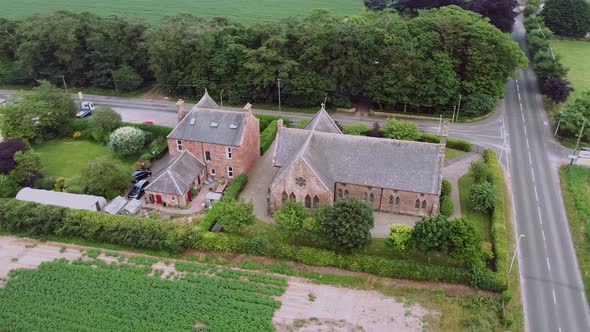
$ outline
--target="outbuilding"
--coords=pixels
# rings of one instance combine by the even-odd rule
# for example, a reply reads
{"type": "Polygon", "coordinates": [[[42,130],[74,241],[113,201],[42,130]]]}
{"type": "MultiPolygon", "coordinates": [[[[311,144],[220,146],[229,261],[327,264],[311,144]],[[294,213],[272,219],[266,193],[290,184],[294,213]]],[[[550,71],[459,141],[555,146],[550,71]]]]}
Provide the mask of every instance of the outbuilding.
{"type": "Polygon", "coordinates": [[[41,204],[58,206],[75,209],[93,211],[101,211],[107,203],[106,198],[99,196],[76,194],[28,188],[28,187],[20,190],[16,197],[17,200],[33,202],[41,204]]]}

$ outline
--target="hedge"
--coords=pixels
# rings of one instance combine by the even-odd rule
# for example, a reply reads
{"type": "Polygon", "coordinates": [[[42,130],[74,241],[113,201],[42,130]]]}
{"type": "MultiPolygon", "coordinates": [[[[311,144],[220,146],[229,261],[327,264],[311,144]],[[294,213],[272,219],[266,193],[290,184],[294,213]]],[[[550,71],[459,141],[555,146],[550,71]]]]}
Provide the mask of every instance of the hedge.
{"type": "MultiPolygon", "coordinates": [[[[452,138],[448,138],[447,141],[446,147],[455,149],[467,152],[472,152],[472,145],[470,142],[463,140],[452,138]]],[[[433,134],[422,134],[418,141],[432,143],[436,144],[440,143],[440,136],[433,134]]]]}
{"type": "Polygon", "coordinates": [[[260,135],[260,154],[263,155],[268,149],[272,144],[276,136],[278,129],[278,120],[274,120],[276,121],[271,122],[266,128],[260,135]]]}
{"type": "Polygon", "coordinates": [[[496,272],[498,280],[498,284],[507,285],[508,281],[509,256],[508,251],[507,221],[505,217],[505,204],[504,183],[502,170],[498,160],[496,152],[491,149],[487,149],[484,153],[484,160],[489,167],[492,174],[492,181],[497,190],[496,200],[491,218],[492,225],[491,226],[492,244],[495,255],[496,267],[496,272]]]}
{"type": "MultiPolygon", "coordinates": [[[[242,191],[248,182],[248,178],[246,174],[242,174],[237,176],[228,187],[225,193],[222,198],[222,200],[237,200],[239,195],[242,191]]],[[[207,214],[200,223],[199,227],[203,230],[209,231],[214,224],[217,220],[217,212],[216,205],[212,205],[214,206],[209,210],[207,214]]]]}
{"type": "Polygon", "coordinates": [[[150,133],[152,134],[154,138],[160,137],[164,137],[165,138],[172,132],[173,128],[164,126],[157,125],[141,124],[134,123],[122,122],[120,127],[129,126],[134,127],[150,133]]]}
{"type": "MultiPolygon", "coordinates": [[[[263,132],[268,126],[268,125],[274,121],[281,119],[281,117],[277,116],[268,115],[264,115],[258,114],[260,115],[255,115],[259,120],[260,133],[261,132],[263,132]]],[[[287,118],[282,118],[283,120],[284,126],[289,126],[291,121],[287,118]]]]}
{"type": "Polygon", "coordinates": [[[24,234],[69,236],[78,237],[95,242],[107,242],[131,247],[180,252],[188,249],[256,255],[290,260],[313,266],[331,266],[352,271],[369,273],[385,277],[425,281],[449,282],[470,285],[476,284],[480,288],[499,292],[505,290],[505,284],[499,282],[494,273],[488,270],[480,271],[476,274],[464,269],[424,264],[409,260],[390,259],[382,257],[363,255],[348,255],[322,249],[289,245],[284,243],[270,243],[263,239],[255,238],[246,238],[229,234],[208,232],[198,227],[144,218],[117,215],[47,206],[4,198],[0,203],[0,227],[10,232],[24,234]]]}

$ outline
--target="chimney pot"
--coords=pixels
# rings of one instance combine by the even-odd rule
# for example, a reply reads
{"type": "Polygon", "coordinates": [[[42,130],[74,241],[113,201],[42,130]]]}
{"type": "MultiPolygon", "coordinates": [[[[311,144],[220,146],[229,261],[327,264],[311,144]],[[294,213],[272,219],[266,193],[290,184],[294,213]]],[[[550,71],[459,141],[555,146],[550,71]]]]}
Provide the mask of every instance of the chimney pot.
{"type": "Polygon", "coordinates": [[[178,122],[182,121],[186,115],[185,109],[184,106],[184,100],[180,99],[176,102],[176,106],[178,118],[178,122]]]}

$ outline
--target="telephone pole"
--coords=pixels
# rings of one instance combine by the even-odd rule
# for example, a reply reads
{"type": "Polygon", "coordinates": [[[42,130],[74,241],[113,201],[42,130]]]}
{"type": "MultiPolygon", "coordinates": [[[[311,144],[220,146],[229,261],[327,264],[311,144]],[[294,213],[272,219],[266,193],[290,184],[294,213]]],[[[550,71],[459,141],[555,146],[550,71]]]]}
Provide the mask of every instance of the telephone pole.
{"type": "Polygon", "coordinates": [[[280,78],[277,78],[278,88],[278,99],[279,113],[279,117],[283,116],[282,115],[281,110],[281,91],[280,78]]]}
{"type": "Polygon", "coordinates": [[[586,119],[585,118],[579,134],[576,145],[574,152],[574,155],[578,149],[579,145],[583,132],[585,128],[586,123],[586,119]]]}
{"type": "Polygon", "coordinates": [[[68,90],[64,75],[61,75],[63,84],[64,85],[64,89],[67,94],[68,92],[68,90]]]}

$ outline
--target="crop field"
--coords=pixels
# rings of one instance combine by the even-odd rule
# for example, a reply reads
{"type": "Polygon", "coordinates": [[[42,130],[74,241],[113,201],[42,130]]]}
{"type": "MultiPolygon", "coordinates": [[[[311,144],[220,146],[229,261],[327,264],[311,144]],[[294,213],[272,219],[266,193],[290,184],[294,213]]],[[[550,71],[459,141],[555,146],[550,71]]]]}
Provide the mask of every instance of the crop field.
{"type": "Polygon", "coordinates": [[[364,6],[362,0],[175,0],[169,1],[147,0],[127,0],[123,1],[111,0],[80,1],[62,0],[22,0],[18,1],[8,0],[0,0],[0,7],[2,11],[0,17],[18,18],[60,10],[66,10],[76,12],[91,12],[98,15],[110,15],[114,14],[139,17],[144,18],[149,24],[156,24],[165,16],[174,15],[179,12],[185,12],[205,18],[222,17],[227,17],[246,24],[251,24],[258,21],[275,20],[291,16],[299,17],[307,14],[314,9],[326,9],[337,15],[350,15],[363,10],[364,6]]]}
{"type": "Polygon", "coordinates": [[[272,297],[283,295],[287,286],[287,279],[273,276],[191,263],[177,263],[176,273],[155,269],[149,266],[153,261],[138,260],[126,262],[114,259],[109,263],[95,258],[99,252],[93,253],[89,250],[86,257],[70,262],[64,259],[45,263],[33,270],[19,269],[11,271],[5,287],[0,289],[0,330],[19,331],[57,330],[66,331],[72,330],[149,331],[157,330],[180,331],[202,330],[207,331],[273,331],[272,319],[275,310],[282,305],[272,297]]]}
{"type": "Polygon", "coordinates": [[[560,40],[554,39],[552,42],[555,52],[561,56],[562,62],[569,70],[567,76],[575,90],[572,94],[572,96],[579,96],[584,91],[590,91],[590,41],[582,41],[560,40]]]}

